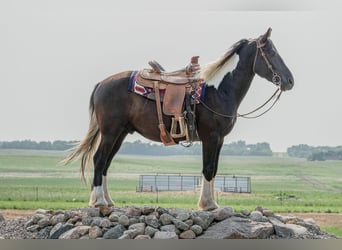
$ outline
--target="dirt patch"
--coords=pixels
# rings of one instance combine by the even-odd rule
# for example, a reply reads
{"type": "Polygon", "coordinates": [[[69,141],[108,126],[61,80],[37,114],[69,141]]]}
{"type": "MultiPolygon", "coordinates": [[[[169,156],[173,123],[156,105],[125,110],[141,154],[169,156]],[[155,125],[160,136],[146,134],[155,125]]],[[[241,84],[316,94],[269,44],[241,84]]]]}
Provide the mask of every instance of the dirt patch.
{"type": "Polygon", "coordinates": [[[0,209],[0,214],[2,214],[4,216],[5,220],[12,220],[21,218],[29,216],[34,215],[36,210],[25,210],[7,209],[2,209],[1,211],[0,209]]]}

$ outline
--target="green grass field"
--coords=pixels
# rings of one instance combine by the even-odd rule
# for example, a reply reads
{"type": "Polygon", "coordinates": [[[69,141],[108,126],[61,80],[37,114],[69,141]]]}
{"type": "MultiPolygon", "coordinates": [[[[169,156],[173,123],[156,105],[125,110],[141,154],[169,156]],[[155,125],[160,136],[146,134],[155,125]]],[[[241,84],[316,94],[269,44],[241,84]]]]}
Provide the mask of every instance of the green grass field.
{"type": "MultiPolygon", "coordinates": [[[[319,212],[342,213],[342,164],[338,161],[316,162],[309,162],[303,159],[274,157],[220,157],[219,174],[224,174],[251,177],[252,189],[252,194],[230,194],[217,192],[218,203],[222,206],[227,205],[233,206],[237,210],[246,208],[253,209],[258,205],[262,205],[277,212],[319,212]]],[[[61,166],[57,164],[63,157],[63,152],[42,151],[1,150],[0,155],[0,208],[34,209],[39,208],[64,209],[82,206],[86,206],[88,201],[90,185],[84,183],[80,180],[79,161],[67,166],[61,166]]],[[[179,193],[175,192],[143,193],[135,192],[140,174],[171,173],[193,174],[197,175],[201,173],[201,158],[197,156],[176,156],[152,157],[119,155],[113,162],[109,172],[109,187],[111,194],[117,205],[141,205],[148,204],[166,207],[177,207],[196,208],[199,191],[191,191],[179,193]]]]}

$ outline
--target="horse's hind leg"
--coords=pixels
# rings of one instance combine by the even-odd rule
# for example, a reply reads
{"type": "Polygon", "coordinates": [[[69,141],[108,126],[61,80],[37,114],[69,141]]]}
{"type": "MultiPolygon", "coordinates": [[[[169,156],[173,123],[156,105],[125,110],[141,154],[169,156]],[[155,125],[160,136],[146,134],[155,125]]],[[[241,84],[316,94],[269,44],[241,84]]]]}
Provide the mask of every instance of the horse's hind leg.
{"type": "Polygon", "coordinates": [[[117,140],[107,161],[107,163],[103,172],[102,181],[103,190],[105,199],[107,202],[109,207],[110,206],[114,206],[114,201],[112,200],[108,191],[107,182],[107,172],[113,158],[121,147],[123,141],[127,135],[127,132],[123,132],[119,137],[117,140]]]}
{"type": "Polygon", "coordinates": [[[110,163],[112,152],[118,138],[121,133],[121,130],[117,135],[107,134],[101,134],[101,141],[97,151],[94,156],[94,174],[92,190],[89,203],[90,206],[108,206],[108,203],[106,199],[104,194],[103,183],[103,177],[106,167],[110,163]]]}

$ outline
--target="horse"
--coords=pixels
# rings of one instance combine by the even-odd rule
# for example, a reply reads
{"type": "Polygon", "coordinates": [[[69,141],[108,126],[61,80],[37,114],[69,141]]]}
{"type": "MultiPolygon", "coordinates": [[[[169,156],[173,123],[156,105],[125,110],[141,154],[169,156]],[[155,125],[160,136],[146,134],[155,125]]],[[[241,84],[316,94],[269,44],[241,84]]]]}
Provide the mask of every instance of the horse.
{"type": "MultiPolygon", "coordinates": [[[[203,179],[199,199],[197,205],[200,210],[213,210],[219,207],[214,198],[214,183],[218,168],[219,155],[225,136],[229,134],[233,128],[238,116],[237,111],[251,85],[253,79],[256,74],[277,86],[281,92],[292,89],[294,85],[294,78],[278,52],[270,38],[272,28],[268,28],[267,32],[255,39],[242,39],[234,44],[227,52],[215,61],[206,65],[201,69],[200,76],[206,82],[205,101],[196,105],[195,114],[197,131],[199,139],[202,143],[202,171],[203,179]]],[[[95,87],[90,98],[90,120],[88,132],[83,139],[64,160],[65,164],[75,160],[81,158],[81,170],[83,178],[85,169],[91,167],[93,160],[94,170],[93,181],[91,187],[89,206],[114,206],[114,202],[110,197],[107,186],[107,172],[112,160],[120,148],[126,136],[135,132],[150,140],[157,142],[161,141],[159,134],[157,113],[155,102],[144,97],[128,91],[129,80],[133,70],[115,74],[98,83],[95,87]]],[[[166,128],[170,131],[171,123],[171,117],[163,114],[163,118],[166,128]]],[[[182,139],[175,139],[176,144],[182,139]]]]}

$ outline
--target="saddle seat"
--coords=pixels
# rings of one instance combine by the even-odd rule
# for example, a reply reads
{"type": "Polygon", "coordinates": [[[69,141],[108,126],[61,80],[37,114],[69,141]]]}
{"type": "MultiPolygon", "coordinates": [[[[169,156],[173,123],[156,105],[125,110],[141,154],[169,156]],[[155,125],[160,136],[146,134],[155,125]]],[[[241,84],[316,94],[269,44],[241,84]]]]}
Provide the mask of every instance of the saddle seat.
{"type": "Polygon", "coordinates": [[[191,87],[196,89],[200,81],[199,77],[200,67],[198,63],[198,56],[192,57],[190,63],[185,68],[171,72],[165,72],[164,68],[159,63],[154,60],[149,62],[152,69],[144,69],[140,71],[137,76],[136,81],[143,86],[153,88],[155,93],[161,141],[166,145],[172,145],[176,144],[172,138],[178,138],[187,137],[187,141],[189,141],[186,124],[184,120],[183,111],[185,95],[190,92],[191,87]],[[163,102],[163,113],[172,116],[172,123],[170,133],[167,131],[163,122],[159,89],[165,90],[163,102]]]}

